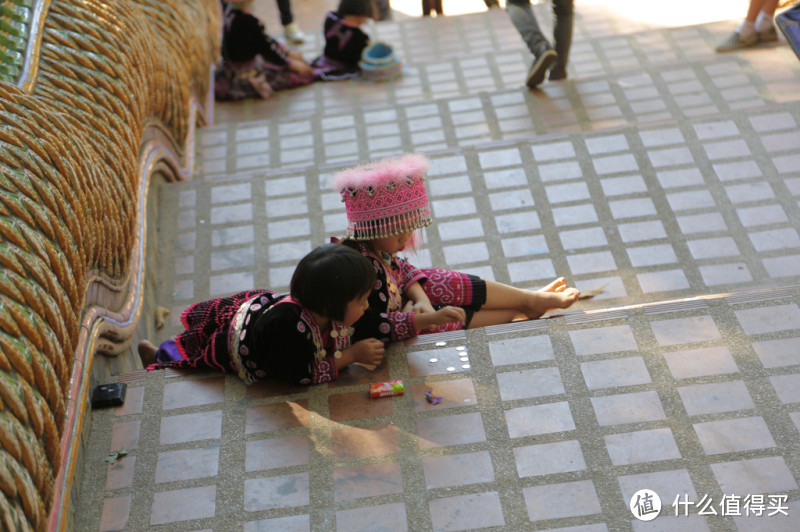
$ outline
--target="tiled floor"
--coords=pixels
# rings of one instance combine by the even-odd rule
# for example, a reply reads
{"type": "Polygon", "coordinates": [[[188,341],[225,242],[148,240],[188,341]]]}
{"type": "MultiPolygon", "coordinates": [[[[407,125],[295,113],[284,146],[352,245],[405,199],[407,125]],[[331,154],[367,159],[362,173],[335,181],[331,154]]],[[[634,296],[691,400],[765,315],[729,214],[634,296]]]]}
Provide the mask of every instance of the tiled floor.
{"type": "MultiPolygon", "coordinates": [[[[729,22],[668,28],[625,19],[601,5],[579,9],[569,82],[521,90],[527,55],[503,11],[434,20],[399,20],[373,29],[397,45],[408,74],[397,84],[328,83],[281,95],[273,100],[217,107],[218,125],[198,131],[198,171],[192,181],[161,186],[157,195],[166,246],[159,244],[159,304],[173,309],[160,341],[178,332],[178,316],[189,303],[256,286],[285,290],[297,259],[344,228],[344,209],[329,185],[334,172],[354,162],[406,151],[425,151],[433,163],[427,184],[436,222],[426,232],[425,250],[410,260],[419,266],[440,265],[524,287],[537,287],[560,274],[583,290],[602,288],[602,293],[553,318],[427,337],[392,347],[386,363],[372,372],[354,366],[329,385],[298,389],[277,385],[250,387],[218,373],[137,372],[120,376],[129,386],[124,407],[94,412],[80,511],[84,530],[347,531],[567,530],[585,532],[641,530],[795,531],[800,510],[800,154],[800,64],[786,44],[724,56],[712,53],[713,44],[731,28],[729,22]],[[637,521],[629,509],[637,491],[646,487],[661,496],[662,512],[654,522],[637,521]],[[369,399],[368,383],[403,379],[405,396],[369,399]],[[110,466],[101,459],[122,448],[128,453],[110,466]],[[435,406],[426,399],[426,391],[442,398],[435,406]]],[[[546,5],[536,5],[537,12],[548,25],[546,5]]],[[[320,44],[310,35],[306,56],[320,44]]]]}
{"type": "Polygon", "coordinates": [[[130,529],[215,530],[461,530],[495,527],[510,530],[574,527],[578,530],[649,530],[626,510],[632,495],[642,487],[656,491],[665,507],[661,530],[795,530],[794,512],[800,511],[800,490],[797,483],[800,386],[799,288],[795,287],[665,305],[633,306],[617,312],[572,313],[570,319],[474,330],[457,339],[421,338],[409,347],[394,346],[387,364],[375,374],[353,370],[331,385],[293,389],[245,386],[235,378],[211,374],[141,373],[125,376],[130,386],[126,406],[96,413],[96,425],[112,425],[112,431],[92,434],[92,444],[109,452],[124,448],[130,453],[112,466],[94,471],[94,482],[104,485],[104,508],[86,530],[118,530],[121,522],[130,529]],[[396,398],[368,399],[368,382],[397,379],[405,381],[407,394],[396,398]],[[745,503],[756,504],[763,495],[764,514],[758,519],[745,503]],[[428,390],[443,398],[436,406],[425,400],[428,390]],[[722,516],[722,499],[740,502],[737,516],[732,501],[722,516]],[[703,516],[699,507],[704,498],[714,501],[703,516]]]}

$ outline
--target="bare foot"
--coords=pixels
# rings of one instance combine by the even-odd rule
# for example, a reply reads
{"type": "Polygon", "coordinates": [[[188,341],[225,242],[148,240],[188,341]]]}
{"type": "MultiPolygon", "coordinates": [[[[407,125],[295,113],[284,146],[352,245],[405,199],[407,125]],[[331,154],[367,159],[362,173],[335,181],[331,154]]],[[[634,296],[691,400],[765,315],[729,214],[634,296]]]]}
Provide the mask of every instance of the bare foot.
{"type": "Polygon", "coordinates": [[[137,349],[143,365],[146,368],[152,364],[156,363],[156,357],[157,347],[148,340],[143,340],[138,343],[137,349]]]}
{"type": "Polygon", "coordinates": [[[566,309],[578,300],[580,295],[580,291],[573,287],[567,286],[564,278],[558,278],[542,289],[532,292],[526,315],[531,319],[535,319],[540,317],[551,310],[560,309],[566,309]]]}
{"type": "Polygon", "coordinates": [[[566,283],[565,278],[559,277],[547,285],[536,291],[543,292],[556,292],[563,291],[566,287],[566,283]]]}

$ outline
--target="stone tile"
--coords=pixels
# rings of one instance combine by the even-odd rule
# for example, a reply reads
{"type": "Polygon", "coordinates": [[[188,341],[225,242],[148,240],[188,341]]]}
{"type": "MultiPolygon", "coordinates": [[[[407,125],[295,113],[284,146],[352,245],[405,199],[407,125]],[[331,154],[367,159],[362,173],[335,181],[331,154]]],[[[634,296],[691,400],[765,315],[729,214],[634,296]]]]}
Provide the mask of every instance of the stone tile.
{"type": "Polygon", "coordinates": [[[691,168],[685,168],[674,170],[663,170],[656,173],[657,177],[662,187],[666,189],[700,185],[705,185],[704,177],[698,168],[691,168]]]}
{"type": "Polygon", "coordinates": [[[531,521],[538,521],[596,514],[602,511],[593,482],[589,479],[563,483],[526,487],[522,489],[528,511],[528,516],[531,521]]]}
{"type": "Polygon", "coordinates": [[[209,295],[212,297],[220,297],[241,291],[252,289],[254,284],[253,280],[253,276],[251,272],[243,272],[241,273],[234,273],[212,276],[209,277],[209,295]]]}
{"type": "Polygon", "coordinates": [[[739,250],[733,238],[729,237],[722,237],[718,238],[709,238],[705,239],[689,240],[687,244],[692,255],[696,259],[704,259],[739,255],[739,250]]]}
{"type": "Polygon", "coordinates": [[[514,238],[505,238],[501,240],[503,250],[505,257],[510,258],[523,257],[548,253],[549,249],[544,235],[533,235],[514,238]]]}
{"type": "MultiPolygon", "coordinates": [[[[433,212],[434,216],[438,219],[449,217],[454,217],[469,214],[473,214],[477,212],[475,201],[473,197],[461,197],[444,200],[438,200],[431,202],[433,212]]],[[[530,191],[521,191],[526,193],[530,196],[530,191]]],[[[531,204],[534,201],[530,198],[531,204]]]]}
{"type": "Polygon", "coordinates": [[[252,214],[252,204],[240,204],[238,205],[234,205],[215,207],[211,209],[210,223],[214,225],[251,221],[253,217],[252,214]]]}
{"type": "Polygon", "coordinates": [[[160,483],[182,481],[217,476],[218,470],[220,444],[214,443],[203,448],[172,451],[158,453],[158,460],[156,465],[155,480],[156,484],[160,483]]]}
{"type": "Polygon", "coordinates": [[[620,236],[625,243],[636,242],[648,240],[653,240],[667,237],[666,232],[661,221],[648,221],[623,224],[619,224],[618,228],[620,236]]]}
{"type": "Polygon", "coordinates": [[[671,244],[661,244],[649,246],[632,248],[627,248],[627,252],[631,262],[631,265],[635,268],[657,265],[673,263],[677,262],[677,257],[671,244]]]}
{"type": "Polygon", "coordinates": [[[795,403],[800,402],[800,374],[793,374],[789,375],[779,375],[769,377],[770,382],[777,393],[780,400],[785,404],[795,403]]]}
{"type": "Polygon", "coordinates": [[[293,219],[278,221],[272,221],[267,223],[267,235],[270,240],[276,240],[306,236],[311,235],[309,219],[293,219]]]}
{"type": "Polygon", "coordinates": [[[573,145],[570,141],[560,141],[558,142],[546,142],[533,144],[532,149],[534,157],[537,161],[543,161],[547,160],[571,158],[575,157],[575,151],[573,145]]]}
{"type": "Polygon", "coordinates": [[[775,278],[788,277],[800,275],[800,255],[793,255],[789,256],[762,259],[762,262],[769,276],[775,278]]]}
{"type": "MultiPolygon", "coordinates": [[[[662,500],[662,508],[667,507],[667,511],[674,511],[668,505],[674,500],[676,495],[688,495],[689,501],[698,501],[697,493],[687,470],[679,469],[680,470],[661,471],[619,476],[617,480],[621,489],[624,502],[630,501],[634,494],[641,489],[646,488],[656,492],[662,500]]],[[[664,516],[663,511],[657,521],[661,521],[664,516]]]]}
{"type": "Polygon", "coordinates": [[[631,154],[624,154],[600,157],[593,158],[593,163],[596,170],[599,175],[617,174],[632,171],[638,171],[639,167],[635,157],[631,154]]]}
{"type": "Polygon", "coordinates": [[[278,403],[246,408],[246,417],[245,434],[251,434],[261,432],[268,432],[300,427],[307,427],[309,415],[307,399],[297,401],[278,403]]]}
{"type": "Polygon", "coordinates": [[[162,404],[162,410],[170,410],[185,407],[218,403],[224,401],[224,378],[204,378],[200,379],[190,380],[169,383],[164,386],[164,392],[162,404]]]}
{"type": "Polygon", "coordinates": [[[666,418],[659,396],[654,390],[642,392],[594,397],[590,398],[599,426],[608,426],[642,422],[662,420],[666,418]]]}
{"type": "Polygon", "coordinates": [[[687,164],[694,164],[694,159],[690,150],[686,147],[679,147],[675,148],[668,148],[653,150],[648,150],[648,156],[653,166],[657,168],[687,164]]]}
{"type": "Polygon", "coordinates": [[[122,449],[129,451],[136,449],[138,447],[141,425],[141,420],[133,420],[135,421],[121,422],[113,424],[111,442],[109,451],[113,452],[122,449]]]}
{"type": "Polygon", "coordinates": [[[107,476],[105,489],[111,491],[131,487],[134,479],[134,469],[136,462],[136,456],[132,456],[128,455],[113,463],[108,466],[107,476]]]}
{"type": "Polygon", "coordinates": [[[495,476],[490,454],[486,451],[449,455],[422,457],[421,460],[427,489],[461,486],[483,483],[494,482],[495,476]]]}
{"type": "Polygon", "coordinates": [[[678,351],[664,354],[668,367],[674,378],[681,379],[736,373],[739,371],[728,347],[722,346],[678,351]]]}
{"type": "Polygon", "coordinates": [[[514,448],[513,451],[518,473],[521,478],[586,470],[586,465],[579,441],[575,440],[566,441],[535,445],[514,448]]]}
{"type": "Polygon", "coordinates": [[[783,339],[768,340],[752,343],[753,347],[762,364],[766,368],[774,368],[800,364],[800,338],[787,338],[783,339]]]}
{"type": "Polygon", "coordinates": [[[445,241],[464,238],[467,234],[477,238],[485,234],[482,223],[478,217],[473,219],[454,222],[437,223],[435,227],[441,239],[445,241]]]}
{"type": "MultiPolygon", "coordinates": [[[[414,411],[420,412],[473,405],[477,404],[477,398],[475,388],[472,379],[459,379],[451,381],[427,382],[412,385],[410,394],[413,400],[414,411]],[[427,399],[425,394],[429,391],[441,398],[441,402],[435,405],[431,404],[427,399]]],[[[463,355],[460,361],[468,364],[469,360],[466,351],[462,351],[463,355]]]]}
{"type": "Polygon", "coordinates": [[[618,466],[682,458],[673,436],[672,431],[668,428],[655,429],[626,433],[612,434],[604,436],[606,447],[613,465],[618,466]]]}
{"type": "Polygon", "coordinates": [[[370,398],[368,394],[363,391],[358,392],[344,393],[329,396],[329,416],[331,421],[338,422],[391,415],[394,412],[393,401],[376,401],[370,398]]]}
{"type": "Polygon", "coordinates": [[[131,502],[132,498],[131,495],[104,499],[103,507],[100,521],[99,532],[112,532],[126,530],[130,514],[131,502]]]}
{"type": "Polygon", "coordinates": [[[716,205],[714,199],[707,190],[699,190],[695,191],[690,191],[668,194],[667,199],[673,211],[678,212],[687,210],[702,209],[713,209],[716,205]]]}
{"type": "Polygon", "coordinates": [[[406,355],[409,367],[410,377],[415,377],[464,372],[470,368],[464,368],[464,362],[461,361],[462,356],[461,352],[449,346],[445,348],[412,352],[406,355]]]}
{"type": "Polygon", "coordinates": [[[307,506],[310,502],[310,487],[309,474],[305,472],[292,474],[261,478],[252,478],[244,481],[244,511],[253,512],[265,510],[307,506]]]}
{"type": "Polygon", "coordinates": [[[308,435],[297,435],[283,438],[277,438],[247,441],[245,445],[245,471],[249,472],[267,470],[285,467],[308,465],[310,457],[311,442],[308,435]]]}
{"type": "Polygon", "coordinates": [[[586,200],[591,198],[587,184],[583,182],[570,182],[572,183],[546,186],[545,191],[550,204],[555,204],[567,202],[571,202],[581,200],[586,200]]]}
{"type": "Polygon", "coordinates": [[[796,304],[789,304],[763,308],[746,309],[734,311],[745,333],[749,335],[753,335],[800,328],[800,310],[796,304]]]}
{"type": "Polygon", "coordinates": [[[612,253],[609,251],[599,251],[601,252],[586,253],[568,256],[567,260],[574,275],[579,275],[611,271],[617,270],[617,266],[612,253]]]}
{"type": "Polygon", "coordinates": [[[651,216],[657,214],[654,204],[650,198],[638,198],[636,199],[627,199],[623,200],[609,201],[609,205],[612,215],[616,219],[622,219],[643,216],[651,216]]]}
{"type": "MultiPolygon", "coordinates": [[[[385,532],[403,532],[408,530],[408,519],[405,505],[401,503],[391,503],[379,505],[336,511],[336,532],[371,532],[378,530],[385,532]]],[[[283,532],[284,528],[274,529],[283,532]]]]}
{"type": "Polygon", "coordinates": [[[725,190],[732,203],[741,203],[754,202],[762,200],[771,199],[776,197],[769,183],[763,182],[751,182],[742,184],[727,186],[725,190]]]}
{"type": "Polygon", "coordinates": [[[647,186],[641,176],[629,176],[625,177],[621,177],[609,178],[601,180],[601,186],[605,195],[611,197],[616,196],[625,195],[647,191],[647,186]]]}
{"type": "Polygon", "coordinates": [[[575,425],[568,402],[558,402],[514,408],[504,411],[509,433],[511,438],[562,432],[575,430],[575,425]]]}
{"type": "Polygon", "coordinates": [[[447,446],[452,446],[486,441],[486,435],[480,412],[445,416],[416,420],[419,441],[418,445],[421,450],[447,446]]]}
{"type": "Polygon", "coordinates": [[[558,181],[579,178],[583,176],[579,163],[576,160],[556,163],[544,164],[539,165],[538,168],[541,179],[544,182],[558,181]]]}
{"type": "MultiPolygon", "coordinates": [[[[527,232],[540,229],[541,225],[538,215],[535,211],[529,211],[525,212],[521,212],[505,215],[499,215],[495,216],[495,222],[499,233],[504,234],[526,231],[527,232]]],[[[482,230],[480,232],[476,234],[482,234],[482,230]]]]}
{"type": "Polygon", "coordinates": [[[643,131],[639,132],[639,135],[645,147],[652,147],[673,144],[680,144],[686,141],[679,128],[674,127],[655,130],[643,131]]]}
{"type": "Polygon", "coordinates": [[[755,406],[744,382],[740,381],[730,381],[717,383],[701,384],[677,388],[683,402],[688,415],[693,416],[697,415],[755,409],[755,406]]]}
{"type": "Polygon", "coordinates": [[[748,235],[756,251],[761,252],[776,250],[780,250],[800,247],[800,237],[795,229],[791,228],[780,229],[749,233],[748,235]]]}
{"type": "Polygon", "coordinates": [[[669,502],[662,499],[662,514],[655,520],[647,522],[644,521],[632,520],[633,532],[683,532],[687,531],[696,532],[708,532],[711,530],[708,525],[705,517],[695,514],[674,516],[674,509],[668,506],[668,511],[673,512],[673,515],[664,515],[664,507],[669,502]]]}
{"type": "Polygon", "coordinates": [[[394,425],[383,424],[364,427],[347,427],[331,431],[331,437],[332,457],[337,460],[344,460],[348,459],[397,454],[399,450],[399,443],[397,429],[394,425]]]}
{"type": "Polygon", "coordinates": [[[221,438],[222,418],[222,410],[208,412],[162,417],[160,429],[160,444],[164,445],[209,439],[217,439],[221,438]]]}
{"type": "Polygon", "coordinates": [[[305,514],[254,521],[251,521],[244,524],[244,532],[273,532],[277,531],[284,532],[311,532],[310,516],[305,514]]]}
{"type": "Polygon", "coordinates": [[[150,516],[150,526],[183,521],[213,517],[216,512],[216,485],[174,490],[155,493],[150,516]]]}
{"type": "Polygon", "coordinates": [[[615,353],[617,352],[639,350],[631,329],[628,325],[618,325],[620,326],[598,327],[569,331],[569,335],[572,341],[576,354],[583,356],[606,353],[615,353]]]}
{"type": "Polygon", "coordinates": [[[610,299],[626,297],[627,293],[623,281],[620,277],[601,277],[592,279],[578,280],[575,284],[576,288],[584,292],[589,290],[602,289],[602,292],[592,298],[595,301],[606,299],[610,299]]]}
{"type": "Polygon", "coordinates": [[[535,206],[534,202],[530,189],[524,189],[512,190],[490,194],[489,197],[490,204],[493,211],[509,210],[535,206]]]}
{"type": "Polygon", "coordinates": [[[114,415],[118,417],[122,416],[140,414],[142,413],[145,388],[142,386],[133,387],[129,385],[126,390],[124,403],[114,409],[114,415]]]}
{"type": "Polygon", "coordinates": [[[729,159],[748,155],[752,152],[744,139],[735,139],[731,140],[704,144],[703,147],[707,155],[710,160],[729,159]]]}
{"type": "Polygon", "coordinates": [[[693,127],[699,140],[707,140],[717,138],[721,138],[729,136],[736,136],[741,133],[735,123],[731,120],[695,124],[693,127]]]}
{"type": "Polygon", "coordinates": [[[783,493],[789,490],[798,489],[798,485],[782,456],[770,456],[768,457],[717,463],[711,464],[711,468],[723,493],[732,494],[758,494],[783,493]]]}
{"type": "Polygon", "coordinates": [[[499,495],[495,492],[481,493],[434,499],[429,504],[433,530],[437,532],[446,532],[504,526],[505,522],[503,511],[499,495]]]}
{"type": "Polygon", "coordinates": [[[776,444],[762,417],[744,418],[714,421],[694,424],[694,428],[706,454],[710,455],[770,448],[775,447],[776,444]]]}
{"type": "Polygon", "coordinates": [[[597,213],[593,205],[588,204],[574,206],[554,208],[553,213],[554,221],[557,226],[564,226],[581,224],[595,222],[599,221],[597,213]]]}
{"type": "Polygon", "coordinates": [[[762,225],[781,223],[788,223],[788,218],[783,208],[779,205],[767,205],[747,208],[740,208],[736,209],[737,214],[742,224],[746,227],[756,227],[762,225]]]}
{"type": "Polygon", "coordinates": [[[670,319],[658,321],[652,321],[650,324],[659,345],[666,346],[687,343],[701,342],[719,339],[721,335],[712,317],[710,316],[698,316],[697,317],[670,319]]]}
{"type": "Polygon", "coordinates": [[[731,263],[729,264],[721,264],[700,266],[699,270],[704,282],[708,286],[713,286],[740,283],[751,282],[753,278],[745,263],[731,263]]]}
{"type": "MultiPolygon", "coordinates": [[[[515,168],[506,170],[490,172],[485,172],[483,176],[486,186],[489,190],[501,188],[528,186],[528,178],[523,168],[515,168]]],[[[435,190],[432,185],[432,190],[435,190]]],[[[453,194],[453,191],[448,192],[453,194]]]]}
{"type": "Polygon", "coordinates": [[[492,363],[496,366],[531,363],[554,359],[554,353],[552,343],[549,336],[545,335],[510,338],[489,342],[489,347],[492,363]]]}
{"type": "Polygon", "coordinates": [[[720,213],[713,212],[701,214],[684,216],[679,216],[677,220],[681,230],[685,234],[694,234],[708,232],[724,231],[728,229],[726,224],[720,213]]]}
{"type": "Polygon", "coordinates": [[[550,367],[546,368],[497,373],[496,377],[502,401],[508,401],[553,395],[560,395],[566,393],[557,367],[550,367]]]}
{"type": "Polygon", "coordinates": [[[336,501],[350,500],[360,498],[401,493],[403,488],[400,464],[395,462],[379,463],[338,468],[334,469],[333,475],[334,485],[334,497],[336,501]]]}
{"type": "Polygon", "coordinates": [[[717,177],[723,182],[728,181],[758,177],[761,175],[761,171],[757,163],[752,160],[739,161],[727,163],[719,163],[712,165],[717,177]]]}
{"type": "Polygon", "coordinates": [[[620,358],[581,363],[581,371],[589,390],[593,390],[648,384],[652,382],[642,356],[620,358]]]}
{"type": "Polygon", "coordinates": [[[535,260],[518,262],[511,262],[507,263],[507,267],[510,279],[512,283],[522,283],[528,281],[541,281],[553,279],[556,275],[554,267],[550,259],[535,260]]]}
{"type": "Polygon", "coordinates": [[[750,532],[794,532],[797,527],[795,517],[800,510],[800,503],[797,501],[787,503],[776,499],[777,495],[764,497],[765,508],[761,515],[757,515],[756,504],[751,511],[749,506],[741,511],[739,517],[733,517],[733,521],[738,528],[738,530],[750,532]]]}
{"type": "Polygon", "coordinates": [[[446,246],[443,248],[446,264],[453,265],[476,262],[484,262],[490,259],[489,251],[485,243],[481,242],[473,242],[473,243],[450,246],[446,246]]]}

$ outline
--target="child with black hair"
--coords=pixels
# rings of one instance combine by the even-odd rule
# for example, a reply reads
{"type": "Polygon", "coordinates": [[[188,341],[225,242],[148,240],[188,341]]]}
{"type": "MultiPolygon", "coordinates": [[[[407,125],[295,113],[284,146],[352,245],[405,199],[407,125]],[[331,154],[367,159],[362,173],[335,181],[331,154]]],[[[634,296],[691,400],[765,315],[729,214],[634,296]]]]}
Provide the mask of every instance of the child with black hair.
{"type": "Polygon", "coordinates": [[[250,10],[253,0],[228,0],[223,2],[224,8],[223,15],[222,60],[215,73],[215,99],[220,100],[239,100],[247,98],[269,98],[276,91],[293,88],[309,84],[314,81],[313,70],[305,61],[300,53],[289,49],[268,34],[264,25],[250,10]]]}
{"type": "Polygon", "coordinates": [[[236,373],[247,385],[270,377],[295,385],[318,384],[336,379],[339,370],[355,362],[370,366],[379,365],[383,358],[384,344],[372,337],[351,344],[354,324],[364,313],[368,305],[368,297],[376,281],[374,268],[363,256],[351,249],[335,244],[326,244],[313,250],[300,261],[292,277],[289,295],[281,295],[268,290],[251,290],[220,298],[193,304],[182,313],[181,320],[186,330],[173,339],[164,342],[158,348],[146,339],[139,343],[138,350],[144,364],[154,361],[147,369],[180,368],[203,368],[236,373]]]}
{"type": "Polygon", "coordinates": [[[337,10],[327,13],[324,25],[324,34],[326,42],[323,55],[316,58],[310,64],[314,70],[315,80],[330,81],[342,80],[356,77],[360,72],[359,61],[365,48],[369,45],[370,38],[360,27],[369,19],[377,19],[377,12],[374,0],[340,0],[337,10]]]}

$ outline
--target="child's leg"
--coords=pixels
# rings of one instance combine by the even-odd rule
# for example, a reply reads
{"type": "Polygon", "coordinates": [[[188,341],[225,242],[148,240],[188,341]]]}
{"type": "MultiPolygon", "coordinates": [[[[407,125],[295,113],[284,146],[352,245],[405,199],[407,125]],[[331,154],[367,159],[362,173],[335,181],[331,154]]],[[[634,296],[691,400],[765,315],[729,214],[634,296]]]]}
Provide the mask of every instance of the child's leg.
{"type": "Polygon", "coordinates": [[[486,282],[487,299],[481,310],[503,310],[514,311],[523,315],[530,319],[538,318],[550,310],[567,308],[577,300],[580,294],[577,289],[567,286],[564,278],[558,278],[540,290],[527,290],[488,280],[486,282]]]}

